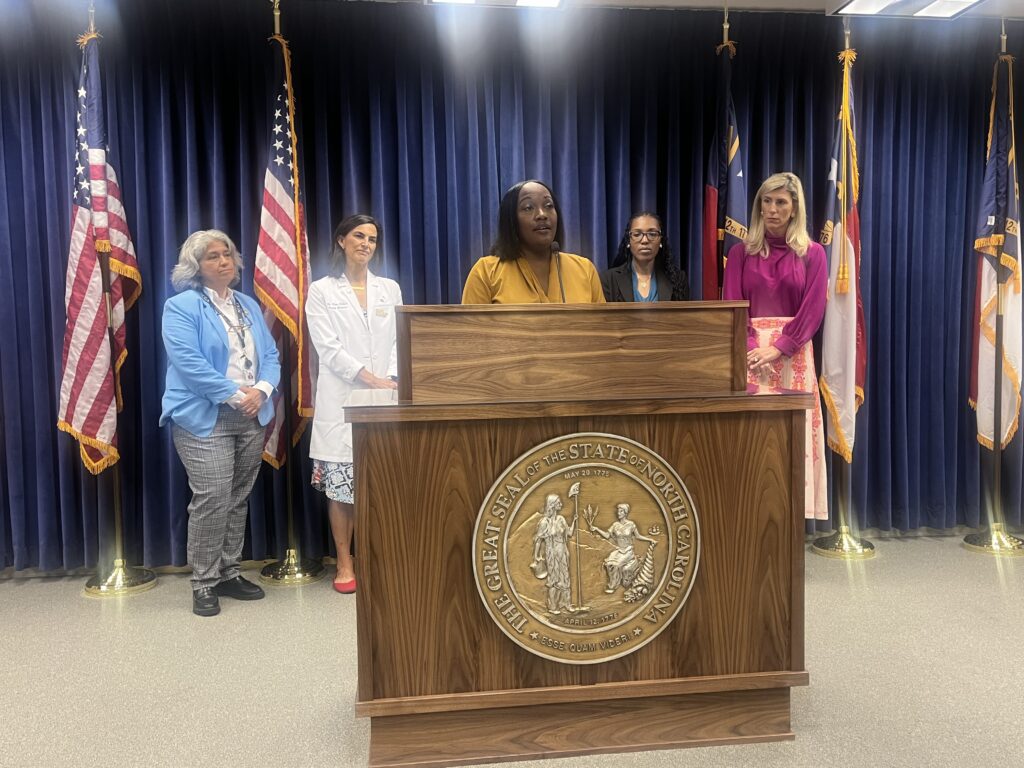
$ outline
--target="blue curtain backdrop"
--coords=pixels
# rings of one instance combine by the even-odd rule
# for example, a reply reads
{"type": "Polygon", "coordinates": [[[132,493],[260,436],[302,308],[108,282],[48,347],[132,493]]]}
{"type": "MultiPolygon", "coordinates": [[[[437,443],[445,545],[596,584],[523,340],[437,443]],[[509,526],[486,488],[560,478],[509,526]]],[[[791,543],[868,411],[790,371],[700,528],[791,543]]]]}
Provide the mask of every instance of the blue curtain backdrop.
{"type": "MultiPolygon", "coordinates": [[[[567,250],[585,254],[605,268],[630,211],[647,207],[663,212],[675,252],[700,286],[702,172],[715,114],[715,45],[722,36],[718,12],[615,10],[534,11],[306,1],[286,4],[283,33],[291,41],[300,125],[300,147],[314,276],[324,274],[332,224],[348,212],[369,211],[384,222],[382,272],[400,281],[407,303],[457,302],[464,276],[495,233],[497,203],[504,189],[525,176],[550,180],[563,205],[567,250]]],[[[862,184],[863,284],[870,350],[866,401],[860,415],[852,485],[859,524],[903,530],[977,524],[982,506],[974,415],[966,406],[974,275],[973,242],[998,21],[967,19],[954,22],[853,21],[862,184]]],[[[129,315],[120,462],[129,560],[153,566],[184,564],[188,486],[168,432],[157,427],[166,361],[160,340],[160,316],[178,246],[192,229],[216,227],[233,234],[250,267],[256,243],[270,92],[270,4],[243,0],[97,0],[110,143],[145,284],[142,299],[129,315]]],[[[55,429],[64,312],[64,281],[69,237],[74,91],[80,55],[73,39],[86,24],[81,2],[6,2],[0,37],[0,326],[0,567],[66,569],[95,564],[110,525],[112,472],[93,478],[81,468],[76,443],[55,429]]],[[[751,193],[769,172],[790,169],[803,178],[815,232],[820,226],[839,78],[840,20],[819,15],[732,13],[732,35],[738,42],[733,84],[751,193]]],[[[280,555],[284,539],[284,477],[265,466],[254,494],[245,557],[280,555]]],[[[313,557],[330,551],[322,501],[303,484],[296,498],[302,547],[313,557]]],[[[1008,519],[1021,523],[1022,459],[1018,435],[1004,470],[1008,519]]],[[[1024,59],[1024,23],[1008,23],[1011,52],[1024,59]]]]}

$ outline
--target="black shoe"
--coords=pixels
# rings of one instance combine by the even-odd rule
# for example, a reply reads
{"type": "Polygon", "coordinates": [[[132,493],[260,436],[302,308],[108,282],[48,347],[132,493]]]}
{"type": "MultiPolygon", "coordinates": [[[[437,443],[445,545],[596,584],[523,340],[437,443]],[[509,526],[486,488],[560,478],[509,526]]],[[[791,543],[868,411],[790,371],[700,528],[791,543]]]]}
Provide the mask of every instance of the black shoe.
{"type": "Polygon", "coordinates": [[[204,587],[193,591],[192,606],[193,613],[200,616],[214,616],[220,613],[219,599],[212,588],[204,587]]]}
{"type": "Polygon", "coordinates": [[[213,592],[217,595],[234,598],[240,600],[255,600],[262,599],[265,595],[263,589],[239,576],[233,578],[219,583],[213,588],[213,592]]]}

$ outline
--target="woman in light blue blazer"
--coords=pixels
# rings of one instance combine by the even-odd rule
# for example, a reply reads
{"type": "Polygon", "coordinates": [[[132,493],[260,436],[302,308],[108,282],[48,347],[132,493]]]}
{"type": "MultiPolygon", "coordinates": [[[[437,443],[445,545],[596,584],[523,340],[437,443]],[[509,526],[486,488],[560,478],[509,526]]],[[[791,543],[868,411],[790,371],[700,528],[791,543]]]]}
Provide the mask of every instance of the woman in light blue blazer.
{"type": "Polygon", "coordinates": [[[192,570],[192,612],[205,617],[220,612],[219,596],[251,601],[264,597],[263,590],[240,576],[239,562],[244,538],[248,498],[260,467],[265,427],[273,417],[272,393],[279,383],[280,369],[277,348],[255,300],[231,288],[239,283],[242,260],[232,240],[220,230],[193,232],[182,247],[170,280],[178,293],[165,302],[161,330],[168,361],[160,424],[171,423],[174,444],[186,470],[193,495],[189,508],[187,555],[192,570]]]}

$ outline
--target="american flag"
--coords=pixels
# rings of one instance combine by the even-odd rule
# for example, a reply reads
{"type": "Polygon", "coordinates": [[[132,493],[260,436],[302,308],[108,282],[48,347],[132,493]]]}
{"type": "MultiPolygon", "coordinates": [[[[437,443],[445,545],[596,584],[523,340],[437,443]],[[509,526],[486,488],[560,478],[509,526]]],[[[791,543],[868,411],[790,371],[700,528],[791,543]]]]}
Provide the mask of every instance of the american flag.
{"type": "Polygon", "coordinates": [[[830,448],[851,464],[855,438],[856,413],[864,399],[867,351],[865,324],[860,284],[861,243],[858,207],[859,179],[851,69],[857,54],[851,47],[838,54],[843,67],[842,104],[836,121],[828,185],[828,211],[821,238],[829,259],[829,282],[823,329],[822,368],[819,385],[828,410],[827,433],[830,448]]]}
{"type": "Polygon", "coordinates": [[[286,404],[280,390],[290,393],[293,410],[291,445],[297,442],[313,410],[315,355],[306,326],[304,306],[310,280],[305,223],[300,191],[295,113],[288,44],[283,37],[276,35],[270,39],[275,48],[274,71],[276,90],[269,117],[270,139],[254,274],[255,292],[265,308],[265,317],[277,343],[282,362],[282,387],[275,395],[275,418],[267,427],[263,459],[279,469],[287,458],[289,443],[281,437],[286,425],[286,404]]]}
{"type": "Polygon", "coordinates": [[[79,441],[82,461],[94,475],[117,462],[117,412],[122,408],[118,373],[127,356],[125,314],[141,294],[141,279],[114,168],[107,162],[107,141],[100,79],[98,34],[91,32],[78,39],[83,52],[77,96],[77,117],[74,138],[76,152],[71,237],[65,292],[66,318],[58,427],[79,441]],[[110,312],[113,342],[108,334],[108,307],[104,294],[104,260],[109,264],[110,312]]]}

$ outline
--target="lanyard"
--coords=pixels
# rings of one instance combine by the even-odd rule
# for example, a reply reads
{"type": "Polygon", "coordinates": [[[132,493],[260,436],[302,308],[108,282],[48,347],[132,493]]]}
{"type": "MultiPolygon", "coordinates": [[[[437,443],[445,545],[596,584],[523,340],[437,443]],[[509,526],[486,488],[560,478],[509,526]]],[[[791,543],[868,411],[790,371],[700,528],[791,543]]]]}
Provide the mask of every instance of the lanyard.
{"type": "Polygon", "coordinates": [[[253,363],[246,353],[246,340],[245,327],[251,327],[247,313],[241,305],[236,296],[232,293],[232,301],[236,317],[234,322],[216,305],[205,291],[200,291],[201,298],[226,322],[228,326],[235,334],[241,347],[240,352],[244,368],[248,371],[252,368],[253,363]]]}

